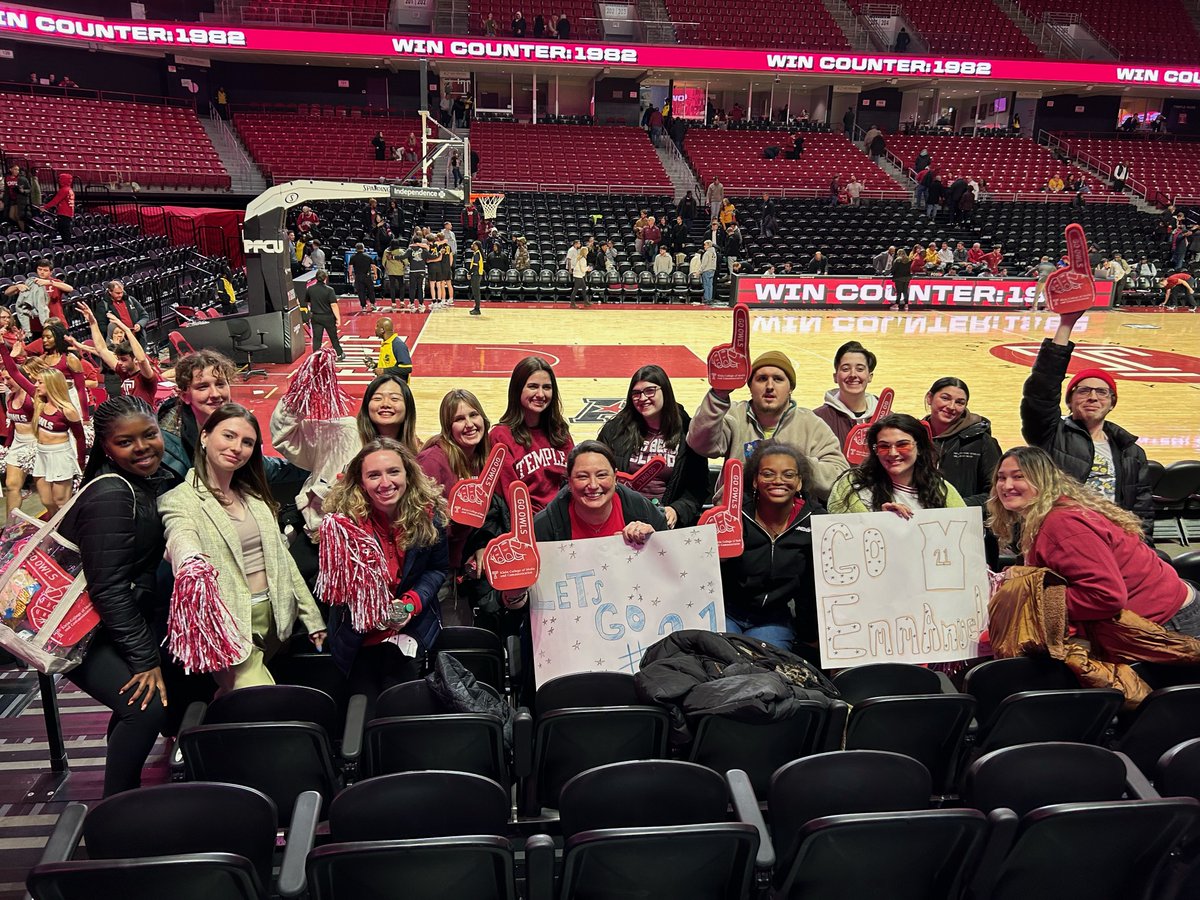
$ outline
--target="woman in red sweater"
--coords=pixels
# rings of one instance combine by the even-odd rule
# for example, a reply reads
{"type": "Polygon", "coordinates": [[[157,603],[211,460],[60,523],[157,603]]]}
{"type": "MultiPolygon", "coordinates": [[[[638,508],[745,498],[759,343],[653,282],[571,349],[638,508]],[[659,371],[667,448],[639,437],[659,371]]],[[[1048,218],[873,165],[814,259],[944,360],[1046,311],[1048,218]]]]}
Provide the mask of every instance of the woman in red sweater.
{"type": "MultiPolygon", "coordinates": [[[[427,440],[417,458],[421,468],[430,479],[441,486],[444,497],[448,499],[454,486],[463,478],[480,478],[491,449],[490,422],[477,397],[468,390],[454,389],[444,396],[439,409],[440,432],[427,440]]],[[[489,528],[478,529],[452,521],[447,528],[450,572],[439,593],[443,625],[475,625],[471,597],[475,592],[463,580],[478,579],[479,561],[476,557],[486,544],[486,540],[503,532],[506,528],[498,527],[495,534],[484,534],[489,528]]],[[[493,497],[493,510],[502,502],[504,482],[502,478],[493,497]]]]}
{"type": "Polygon", "coordinates": [[[545,508],[565,484],[567,455],[574,446],[562,409],[557,383],[550,363],[543,358],[530,356],[520,361],[513,371],[508,388],[508,406],[498,425],[491,432],[492,443],[506,446],[510,457],[501,480],[505,483],[517,478],[528,485],[535,513],[545,508]]]}
{"type": "Polygon", "coordinates": [[[1004,453],[996,470],[993,494],[988,502],[989,526],[1003,544],[1010,541],[1016,525],[1021,526],[1019,547],[1027,565],[1046,567],[1066,579],[1067,617],[1073,622],[1110,619],[1125,608],[1168,629],[1200,638],[1200,604],[1196,602],[1196,587],[1185,581],[1145,543],[1140,519],[1065,475],[1041,448],[1019,447],[1004,453]]]}

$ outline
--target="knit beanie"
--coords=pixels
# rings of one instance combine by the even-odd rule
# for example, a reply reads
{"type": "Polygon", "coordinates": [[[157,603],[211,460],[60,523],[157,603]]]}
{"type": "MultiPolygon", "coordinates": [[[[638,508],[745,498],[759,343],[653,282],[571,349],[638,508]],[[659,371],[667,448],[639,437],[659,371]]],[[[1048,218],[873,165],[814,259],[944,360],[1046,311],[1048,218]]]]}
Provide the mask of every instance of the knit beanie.
{"type": "Polygon", "coordinates": [[[1112,394],[1113,406],[1115,407],[1117,400],[1117,390],[1114,378],[1104,370],[1097,368],[1087,368],[1075,374],[1069,382],[1066,394],[1068,401],[1076,386],[1083,380],[1092,378],[1104,381],[1109,388],[1112,394]]]}
{"type": "Polygon", "coordinates": [[[791,388],[795,390],[796,382],[795,372],[791,362],[785,354],[779,351],[772,350],[763,353],[754,360],[751,367],[751,380],[755,372],[760,368],[768,366],[775,367],[783,371],[787,378],[791,388]]]}

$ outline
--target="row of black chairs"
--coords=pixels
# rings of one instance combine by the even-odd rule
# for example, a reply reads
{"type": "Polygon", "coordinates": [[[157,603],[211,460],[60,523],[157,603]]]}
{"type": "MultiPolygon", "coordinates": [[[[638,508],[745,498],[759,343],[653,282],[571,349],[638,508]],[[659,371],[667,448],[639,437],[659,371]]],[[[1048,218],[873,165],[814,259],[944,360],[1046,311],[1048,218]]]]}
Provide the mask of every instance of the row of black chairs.
{"type": "MultiPolygon", "coordinates": [[[[921,762],[931,774],[935,795],[953,797],[971,760],[996,749],[1038,741],[1064,741],[1120,748],[1147,774],[1168,747],[1200,735],[1200,685],[1172,685],[1156,690],[1126,722],[1116,720],[1122,697],[1116,690],[1080,689],[1068,667],[1054,660],[1022,658],[983,663],[966,674],[965,693],[955,693],[937,673],[914,666],[870,666],[843,672],[835,681],[843,700],[797,702],[795,715],[779,721],[751,722],[706,715],[691,723],[693,738],[686,746],[670,746],[668,712],[640,700],[633,677],[620,673],[590,673],[555,679],[539,687],[530,707],[515,709],[510,726],[494,714],[447,710],[425,681],[408,682],[382,693],[368,722],[365,698],[337,696],[343,690],[326,667],[324,688],[285,686],[246,689],[190,710],[179,739],[176,764],[182,778],[241,782],[264,790],[287,815],[301,792],[316,789],[327,804],[344,784],[365,777],[435,767],[471,772],[517,788],[517,809],[524,820],[540,820],[557,808],[563,784],[583,769],[623,760],[681,758],[721,771],[744,769],[755,793],[765,799],[772,773],[791,760],[842,747],[900,752],[921,762]]],[[[493,692],[499,699],[514,682],[493,667],[491,678],[502,683],[493,692]]],[[[481,652],[472,668],[483,673],[486,654],[481,652]]]]}
{"type": "Polygon", "coordinates": [[[1092,900],[1192,897],[1200,848],[1200,741],[1190,741],[1163,754],[1160,782],[1176,795],[1164,800],[1121,754],[1081,744],[1032,744],[992,752],[972,765],[960,808],[930,809],[930,775],[919,762],[898,754],[866,750],[822,754],[787,763],[773,774],[765,817],[744,771],[719,772],[685,761],[633,761],[590,768],[573,777],[562,787],[561,848],[542,831],[523,839],[512,828],[508,793],[494,781],[467,773],[431,770],[372,778],[341,791],[324,816],[316,792],[303,794],[290,816],[278,877],[273,877],[280,812],[269,797],[247,786],[202,782],[146,788],[108,799],[89,812],[81,803],[69,805],[27,883],[36,900],[104,897],[263,900],[272,895],[330,900],[401,895],[407,898],[604,900],[644,896],[662,900],[719,900],[836,898],[1006,900],[1080,890],[1092,900]],[[89,859],[73,859],[83,838],[89,859]]]}
{"type": "MultiPolygon", "coordinates": [[[[1166,467],[1156,461],[1149,461],[1149,480],[1155,508],[1155,518],[1154,539],[1177,542],[1187,546],[1194,540],[1200,539],[1200,460],[1179,460],[1166,467]]],[[[1181,575],[1195,581],[1197,576],[1181,575]]]]}

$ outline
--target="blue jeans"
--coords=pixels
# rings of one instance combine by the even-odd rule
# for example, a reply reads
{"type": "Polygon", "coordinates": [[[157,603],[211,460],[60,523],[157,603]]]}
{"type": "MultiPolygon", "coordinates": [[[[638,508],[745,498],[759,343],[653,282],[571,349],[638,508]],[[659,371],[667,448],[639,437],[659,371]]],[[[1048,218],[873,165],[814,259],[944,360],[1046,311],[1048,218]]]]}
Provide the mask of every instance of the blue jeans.
{"type": "Polygon", "coordinates": [[[791,652],[795,638],[795,631],[790,623],[752,625],[746,621],[736,619],[726,612],[726,633],[741,634],[760,640],[777,648],[791,652]]]}
{"type": "Polygon", "coordinates": [[[712,302],[714,293],[713,291],[714,283],[715,271],[711,270],[701,271],[701,277],[703,289],[703,296],[704,302],[712,302]]]}
{"type": "Polygon", "coordinates": [[[1163,625],[1166,629],[1194,637],[1200,637],[1200,596],[1178,611],[1174,616],[1163,625]]]}

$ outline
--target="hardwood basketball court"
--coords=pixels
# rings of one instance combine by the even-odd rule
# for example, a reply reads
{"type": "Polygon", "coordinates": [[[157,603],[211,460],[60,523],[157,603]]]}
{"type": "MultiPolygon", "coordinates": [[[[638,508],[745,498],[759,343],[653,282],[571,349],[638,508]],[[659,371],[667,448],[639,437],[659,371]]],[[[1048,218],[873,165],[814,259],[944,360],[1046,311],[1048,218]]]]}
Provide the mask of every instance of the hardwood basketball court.
{"type": "MultiPolygon", "coordinates": [[[[642,364],[658,363],[671,375],[678,400],[691,412],[707,389],[704,360],[712,345],[730,340],[730,312],[692,307],[652,308],[610,304],[575,310],[543,304],[487,304],[481,317],[468,316],[468,304],[460,299],[458,307],[429,315],[395,314],[396,331],[404,336],[414,356],[413,389],[418,408],[417,433],[424,438],[437,429],[436,410],[442,395],[461,386],[477,393],[494,423],[505,409],[508,377],[518,359],[537,354],[553,362],[575,441],[594,436],[623,400],[631,373],[642,364]]],[[[953,374],[971,386],[970,408],[991,420],[994,434],[1004,448],[1020,443],[1019,406],[1021,387],[1042,339],[1053,335],[1058,318],[1050,313],[977,311],[882,313],[792,310],[754,310],[751,319],[751,356],[769,349],[783,350],[793,360],[798,380],[793,399],[803,406],[818,406],[832,384],[833,355],[841,343],[857,339],[880,358],[871,390],[893,387],[896,411],[924,415],[923,396],[936,378],[953,374]]],[[[1102,311],[1087,315],[1075,328],[1077,367],[1100,366],[1116,374],[1120,399],[1113,419],[1138,436],[1149,457],[1165,463],[1200,455],[1200,316],[1183,312],[1102,311]]],[[[348,358],[342,369],[347,388],[358,397],[370,379],[361,357],[378,346],[372,332],[378,315],[352,315],[353,301],[342,300],[348,358]]],[[[269,387],[238,387],[237,397],[259,409],[272,408],[291,366],[272,372],[269,387]]]]}

